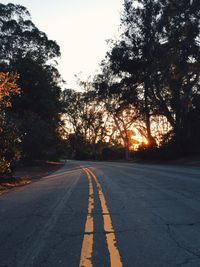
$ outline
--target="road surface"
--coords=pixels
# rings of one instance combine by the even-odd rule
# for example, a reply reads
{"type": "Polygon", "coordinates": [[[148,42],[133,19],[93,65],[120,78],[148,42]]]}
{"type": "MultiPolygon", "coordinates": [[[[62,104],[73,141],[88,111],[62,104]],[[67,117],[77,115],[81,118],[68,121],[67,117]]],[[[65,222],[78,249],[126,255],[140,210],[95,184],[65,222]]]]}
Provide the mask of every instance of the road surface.
{"type": "Polygon", "coordinates": [[[15,189],[0,196],[0,267],[88,267],[158,267],[191,266],[196,267],[200,266],[200,167],[180,167],[176,166],[99,162],[83,162],[67,161],[64,167],[52,175],[43,178],[27,186],[15,189]]]}

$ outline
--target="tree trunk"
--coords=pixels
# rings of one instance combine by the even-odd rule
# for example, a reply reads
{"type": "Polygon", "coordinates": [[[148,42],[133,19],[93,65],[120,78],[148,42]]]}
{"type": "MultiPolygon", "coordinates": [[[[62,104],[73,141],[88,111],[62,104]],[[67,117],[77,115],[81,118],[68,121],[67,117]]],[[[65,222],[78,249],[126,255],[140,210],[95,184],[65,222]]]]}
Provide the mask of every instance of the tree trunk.
{"type": "Polygon", "coordinates": [[[152,138],[151,129],[151,123],[150,118],[151,118],[149,109],[148,104],[148,92],[149,88],[148,81],[146,81],[144,85],[145,89],[144,93],[145,105],[145,119],[147,134],[148,141],[148,145],[151,146],[155,144],[155,141],[153,137],[152,138]]]}
{"type": "Polygon", "coordinates": [[[127,141],[126,140],[125,149],[125,158],[127,161],[130,160],[130,154],[129,145],[127,141]]]}

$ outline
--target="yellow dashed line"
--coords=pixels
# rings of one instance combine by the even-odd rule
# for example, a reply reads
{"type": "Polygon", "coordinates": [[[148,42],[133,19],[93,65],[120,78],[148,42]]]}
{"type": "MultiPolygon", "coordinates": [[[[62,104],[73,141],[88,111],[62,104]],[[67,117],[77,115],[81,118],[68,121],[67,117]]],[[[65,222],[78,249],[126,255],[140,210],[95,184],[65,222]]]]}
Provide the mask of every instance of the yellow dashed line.
{"type": "Polygon", "coordinates": [[[85,228],[85,232],[83,241],[82,245],[81,256],[79,267],[92,267],[92,257],[93,245],[93,241],[94,233],[93,235],[94,229],[94,222],[92,214],[94,207],[94,192],[93,188],[91,175],[87,172],[86,172],[89,182],[89,192],[88,209],[88,213],[85,228]]]}
{"type": "Polygon", "coordinates": [[[112,223],[111,216],[110,216],[106,201],[102,188],[97,178],[91,170],[86,168],[85,170],[90,173],[92,177],[93,177],[96,184],[101,205],[103,218],[104,224],[104,229],[106,237],[107,244],[110,257],[110,266],[113,267],[121,267],[123,266],[121,258],[116,242],[116,238],[112,223]]]}

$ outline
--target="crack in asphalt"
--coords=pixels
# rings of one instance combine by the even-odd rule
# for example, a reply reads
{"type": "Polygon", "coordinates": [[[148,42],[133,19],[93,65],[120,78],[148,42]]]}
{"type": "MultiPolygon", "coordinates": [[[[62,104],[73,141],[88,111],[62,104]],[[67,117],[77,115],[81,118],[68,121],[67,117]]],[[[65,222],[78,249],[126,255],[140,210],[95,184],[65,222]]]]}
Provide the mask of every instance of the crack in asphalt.
{"type": "Polygon", "coordinates": [[[166,226],[166,232],[170,238],[176,245],[178,248],[186,252],[191,255],[195,256],[195,258],[188,258],[188,257],[182,262],[176,265],[178,266],[182,266],[189,263],[191,260],[198,259],[200,260],[200,253],[197,253],[195,252],[190,248],[186,246],[179,241],[177,239],[174,235],[174,234],[171,228],[172,227],[190,226],[200,225],[200,221],[197,221],[189,223],[167,223],[161,216],[154,212],[152,212],[154,216],[158,217],[163,223],[164,226],[166,226]]]}
{"type": "MultiPolygon", "coordinates": [[[[196,259],[200,259],[200,254],[195,252],[190,248],[184,245],[179,241],[177,239],[174,235],[171,229],[169,224],[165,225],[167,226],[167,231],[166,231],[168,234],[170,238],[177,246],[177,247],[186,252],[196,257],[196,259]]],[[[184,265],[188,263],[187,260],[187,258],[185,261],[177,265],[178,266],[184,265]]]]}
{"type": "Polygon", "coordinates": [[[200,223],[198,220],[197,222],[187,223],[166,223],[167,227],[168,225],[171,226],[175,226],[173,227],[178,226],[191,226],[200,225],[200,223]]]}
{"type": "Polygon", "coordinates": [[[198,258],[185,258],[187,259],[183,259],[185,260],[181,262],[182,263],[177,264],[177,267],[183,266],[187,264],[190,264],[190,262],[197,259],[198,258]]]}

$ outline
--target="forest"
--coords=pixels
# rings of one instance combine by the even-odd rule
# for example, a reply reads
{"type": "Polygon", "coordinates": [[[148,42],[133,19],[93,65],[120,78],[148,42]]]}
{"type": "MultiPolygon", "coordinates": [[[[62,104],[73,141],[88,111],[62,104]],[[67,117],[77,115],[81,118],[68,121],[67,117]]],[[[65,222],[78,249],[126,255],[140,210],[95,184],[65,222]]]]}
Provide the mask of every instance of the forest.
{"type": "Polygon", "coordinates": [[[59,45],[54,41],[50,40],[44,32],[40,31],[32,21],[31,16],[26,7],[14,4],[0,5],[0,144],[0,174],[5,175],[12,172],[17,164],[29,164],[35,161],[57,160],[65,158],[75,159],[110,160],[157,159],[167,160],[184,156],[196,155],[200,154],[200,44],[200,4],[198,0],[189,1],[185,0],[124,0],[120,28],[120,37],[109,41],[108,52],[100,64],[98,74],[85,80],[78,79],[78,90],[67,88],[58,70],[57,60],[61,55],[59,45]]]}

